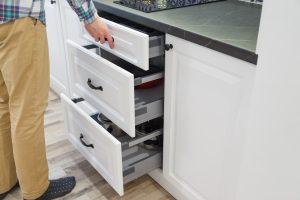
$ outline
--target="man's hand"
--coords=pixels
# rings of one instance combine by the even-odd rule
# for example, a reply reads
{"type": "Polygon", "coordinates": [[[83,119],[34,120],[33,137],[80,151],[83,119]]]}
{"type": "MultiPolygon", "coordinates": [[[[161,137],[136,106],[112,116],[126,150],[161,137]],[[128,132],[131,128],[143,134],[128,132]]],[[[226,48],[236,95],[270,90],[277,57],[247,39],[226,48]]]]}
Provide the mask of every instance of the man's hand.
{"type": "Polygon", "coordinates": [[[97,42],[99,42],[99,39],[102,45],[105,41],[106,38],[109,44],[110,48],[114,48],[114,43],[112,38],[110,34],[107,26],[98,15],[93,22],[89,24],[86,24],[85,27],[86,29],[89,33],[95,40],[97,42]]]}

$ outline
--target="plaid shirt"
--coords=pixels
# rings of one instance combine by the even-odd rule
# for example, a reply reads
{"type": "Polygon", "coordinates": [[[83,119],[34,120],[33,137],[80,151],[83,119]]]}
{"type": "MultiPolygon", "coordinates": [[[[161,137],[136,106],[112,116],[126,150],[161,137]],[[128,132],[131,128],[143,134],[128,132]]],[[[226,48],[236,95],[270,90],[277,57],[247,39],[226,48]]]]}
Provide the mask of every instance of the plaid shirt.
{"type": "MultiPolygon", "coordinates": [[[[30,16],[35,18],[41,21],[45,24],[45,9],[44,11],[45,0],[0,0],[0,24],[2,24],[10,21],[24,17],[30,16]]],[[[72,8],[78,15],[80,20],[87,24],[92,22],[95,18],[97,12],[92,1],[93,0],[67,0],[72,8]]]]}

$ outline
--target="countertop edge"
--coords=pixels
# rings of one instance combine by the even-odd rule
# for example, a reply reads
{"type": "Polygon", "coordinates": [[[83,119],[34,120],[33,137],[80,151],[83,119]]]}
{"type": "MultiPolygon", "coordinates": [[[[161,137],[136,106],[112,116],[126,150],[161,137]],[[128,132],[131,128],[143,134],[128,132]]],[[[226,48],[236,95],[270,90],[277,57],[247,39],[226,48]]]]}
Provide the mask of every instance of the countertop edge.
{"type": "Polygon", "coordinates": [[[113,7],[103,3],[94,1],[95,7],[99,10],[107,12],[123,18],[125,18],[134,22],[142,24],[154,29],[183,39],[197,44],[214,50],[225,54],[242,60],[251,63],[255,65],[257,64],[258,55],[255,53],[238,47],[221,42],[198,34],[183,30],[179,28],[168,25],[142,16],[136,17],[136,15],[132,13],[113,7]]]}

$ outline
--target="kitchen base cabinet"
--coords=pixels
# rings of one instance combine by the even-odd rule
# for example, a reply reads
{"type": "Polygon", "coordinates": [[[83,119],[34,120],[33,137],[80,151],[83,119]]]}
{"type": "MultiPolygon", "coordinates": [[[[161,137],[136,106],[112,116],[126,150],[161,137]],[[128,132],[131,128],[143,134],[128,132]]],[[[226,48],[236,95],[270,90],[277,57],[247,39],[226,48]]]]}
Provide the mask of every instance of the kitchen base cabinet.
{"type": "Polygon", "coordinates": [[[46,26],[48,41],[49,50],[50,64],[50,68],[51,88],[57,93],[69,94],[68,83],[67,65],[66,62],[64,48],[64,43],[63,34],[61,26],[60,14],[58,2],[54,1],[46,0],[45,3],[45,8],[46,20],[47,26],[46,26]]]}
{"type": "Polygon", "coordinates": [[[165,43],[174,45],[165,52],[165,70],[153,71],[153,56],[159,56],[163,59],[163,48],[164,38],[160,33],[148,31],[141,33],[140,26],[122,21],[107,21],[115,41],[115,50],[108,49],[106,42],[103,46],[93,41],[80,27],[81,23],[67,4],[63,2],[61,6],[69,70],[70,74],[70,92],[73,102],[68,96],[62,95],[67,130],[71,142],[120,195],[124,193],[123,184],[147,173],[170,192],[176,199],[191,200],[235,200],[242,154],[245,127],[250,105],[252,86],[255,73],[255,66],[246,62],[167,34],[165,43]],[[162,118],[163,124],[160,129],[153,130],[146,134],[140,134],[138,129],[156,118],[162,118]],[[165,82],[158,87],[142,90],[140,86],[158,80],[162,81],[165,76],[165,82]],[[101,113],[114,125],[108,126],[100,123],[99,117],[101,113]],[[122,137],[115,135],[111,128],[116,126],[125,133],[122,137]],[[152,144],[161,142],[163,136],[163,145],[156,145],[163,148],[153,149],[146,149],[152,144]],[[126,62],[131,65],[124,64],[119,58],[126,62]],[[140,54],[134,53],[138,50],[140,54]]]}
{"type": "Polygon", "coordinates": [[[166,35],[166,44],[173,44],[173,49],[166,51],[165,84],[164,145],[163,177],[174,186],[172,188],[184,195],[184,199],[197,200],[234,200],[237,186],[245,125],[247,118],[255,69],[254,65],[242,61],[206,48],[169,35],[166,35]]]}

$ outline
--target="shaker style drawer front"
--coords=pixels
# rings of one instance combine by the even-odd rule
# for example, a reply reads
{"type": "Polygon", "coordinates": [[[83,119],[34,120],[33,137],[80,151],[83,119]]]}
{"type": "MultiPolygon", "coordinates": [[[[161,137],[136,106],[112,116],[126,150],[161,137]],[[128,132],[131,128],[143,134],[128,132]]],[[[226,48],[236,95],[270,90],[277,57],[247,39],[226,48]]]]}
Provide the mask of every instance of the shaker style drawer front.
{"type": "Polygon", "coordinates": [[[124,191],[124,184],[160,167],[162,162],[162,158],[161,147],[155,146],[154,149],[148,149],[141,145],[145,141],[162,134],[162,128],[155,130],[144,135],[140,135],[135,138],[132,138],[127,135],[115,136],[107,131],[97,120],[98,115],[86,101],[80,100],[83,102],[76,103],[63,94],[61,94],[62,103],[64,107],[64,113],[67,131],[70,141],[76,148],[120,195],[123,195],[124,191]]]}
{"type": "MultiPolygon", "coordinates": [[[[68,45],[69,61],[71,76],[71,93],[76,96],[79,96],[83,98],[101,112],[133,138],[135,135],[135,126],[144,122],[163,115],[163,97],[164,93],[163,89],[163,85],[146,91],[141,90],[135,90],[135,86],[156,79],[163,78],[163,72],[153,72],[153,74],[148,74],[154,70],[147,71],[148,75],[141,77],[135,78],[133,74],[119,66],[105,59],[93,52],[69,40],[66,45],[68,45]]],[[[137,68],[134,68],[142,71],[144,71],[137,68]]]]}
{"type": "Polygon", "coordinates": [[[135,119],[134,114],[134,79],[133,75],[126,71],[95,54],[75,43],[68,41],[68,48],[71,77],[71,92],[84,98],[91,104],[104,113],[107,117],[113,121],[132,137],[134,136],[135,119]]]}
{"type": "Polygon", "coordinates": [[[109,48],[108,41],[103,44],[94,40],[94,38],[89,35],[85,29],[82,36],[90,42],[111,53],[142,69],[147,70],[149,69],[149,58],[155,57],[164,54],[164,38],[162,35],[158,35],[149,36],[150,33],[147,33],[147,31],[139,31],[137,28],[136,30],[127,26],[104,19],[103,20],[107,25],[114,40],[114,48],[112,49],[109,48]]]}
{"type": "Polygon", "coordinates": [[[121,143],[110,134],[106,130],[100,126],[86,113],[74,103],[66,96],[62,94],[61,98],[64,110],[66,127],[71,142],[84,156],[93,166],[105,179],[118,193],[123,193],[123,185],[122,164],[122,160],[121,143]]]}

